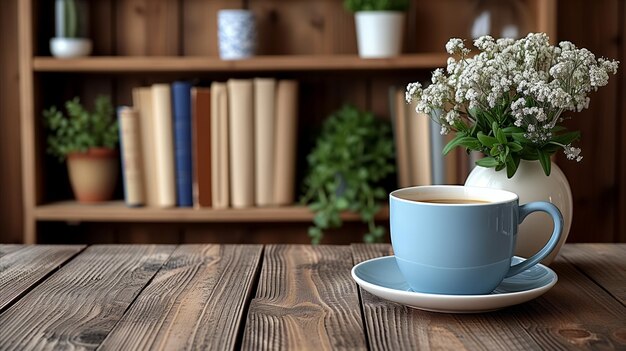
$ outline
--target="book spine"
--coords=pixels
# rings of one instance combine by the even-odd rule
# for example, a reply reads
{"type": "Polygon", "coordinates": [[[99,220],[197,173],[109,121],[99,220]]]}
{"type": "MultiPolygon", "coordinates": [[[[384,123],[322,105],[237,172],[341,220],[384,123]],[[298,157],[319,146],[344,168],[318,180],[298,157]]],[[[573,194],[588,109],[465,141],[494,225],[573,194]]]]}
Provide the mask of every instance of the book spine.
{"type": "Polygon", "coordinates": [[[172,207],[176,205],[176,195],[174,153],[171,102],[171,93],[169,84],[154,84],[152,87],[152,106],[154,135],[155,171],[154,177],[156,178],[157,188],[157,205],[160,207],[172,207]]]}
{"type": "Polygon", "coordinates": [[[228,100],[228,96],[226,84],[219,82],[213,82],[211,86],[211,172],[212,203],[213,207],[220,209],[227,208],[230,204],[229,181],[229,147],[228,100]]]}
{"type": "Polygon", "coordinates": [[[232,79],[227,82],[228,92],[230,151],[230,179],[231,203],[233,207],[238,208],[250,207],[254,205],[254,198],[255,194],[254,187],[254,119],[253,84],[252,80],[240,79],[232,79]]]}
{"type": "Polygon", "coordinates": [[[139,134],[139,117],[137,111],[129,107],[122,107],[118,108],[118,115],[120,139],[120,145],[122,157],[122,169],[125,203],[130,207],[140,206],[145,203],[143,176],[140,135],[139,134]]]}
{"type": "Polygon", "coordinates": [[[298,86],[298,82],[291,80],[282,80],[277,83],[276,102],[276,130],[274,183],[274,203],[277,205],[289,205],[293,203],[295,199],[295,167],[297,143],[298,86]]]}
{"type": "Polygon", "coordinates": [[[211,167],[212,161],[211,138],[211,101],[211,93],[209,88],[192,88],[191,94],[192,98],[192,152],[193,158],[192,162],[194,173],[193,179],[194,203],[195,207],[212,207],[212,172],[211,167]]]}
{"type": "Polygon", "coordinates": [[[143,180],[144,186],[145,204],[152,207],[158,205],[157,200],[157,189],[155,176],[156,172],[155,167],[155,152],[153,136],[154,135],[152,110],[152,89],[149,87],[139,87],[133,89],[133,108],[139,112],[139,123],[143,164],[143,180]]]}
{"type": "Polygon", "coordinates": [[[177,205],[180,207],[189,207],[193,206],[192,185],[191,125],[191,85],[189,82],[177,81],[172,84],[172,98],[173,114],[174,136],[174,153],[176,168],[175,176],[176,178],[176,185],[177,205]]]}
{"type": "Polygon", "coordinates": [[[275,110],[275,100],[276,80],[269,78],[256,78],[254,81],[255,131],[255,204],[258,206],[266,206],[273,204],[273,188],[274,154],[275,110]]]}

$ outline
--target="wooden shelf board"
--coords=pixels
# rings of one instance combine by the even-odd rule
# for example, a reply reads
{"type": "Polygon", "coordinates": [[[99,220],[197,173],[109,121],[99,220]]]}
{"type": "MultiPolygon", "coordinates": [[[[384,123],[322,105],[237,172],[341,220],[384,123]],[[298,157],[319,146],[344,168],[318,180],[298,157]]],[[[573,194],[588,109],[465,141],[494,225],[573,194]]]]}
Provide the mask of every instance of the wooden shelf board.
{"type": "Polygon", "coordinates": [[[374,70],[425,69],[446,66],[447,54],[443,53],[423,53],[421,54],[408,54],[392,58],[374,59],[362,59],[357,56],[351,55],[267,56],[259,56],[251,59],[226,61],[215,57],[170,57],[158,56],[132,57],[100,56],[76,59],[58,59],[50,57],[34,57],[33,62],[33,69],[37,72],[102,72],[106,73],[117,72],[221,72],[244,71],[291,71],[374,70]]]}
{"type": "MultiPolygon", "coordinates": [[[[80,204],[74,201],[65,201],[36,206],[34,213],[35,219],[39,221],[68,221],[117,222],[305,222],[313,220],[313,213],[305,206],[261,207],[242,209],[180,208],[154,208],[144,207],[132,208],[125,206],[122,201],[114,201],[93,205],[80,204]]],[[[342,220],[347,221],[360,221],[360,217],[353,213],[342,213],[342,220]]],[[[377,220],[385,220],[389,218],[388,207],[384,207],[377,216],[377,220]]]]}

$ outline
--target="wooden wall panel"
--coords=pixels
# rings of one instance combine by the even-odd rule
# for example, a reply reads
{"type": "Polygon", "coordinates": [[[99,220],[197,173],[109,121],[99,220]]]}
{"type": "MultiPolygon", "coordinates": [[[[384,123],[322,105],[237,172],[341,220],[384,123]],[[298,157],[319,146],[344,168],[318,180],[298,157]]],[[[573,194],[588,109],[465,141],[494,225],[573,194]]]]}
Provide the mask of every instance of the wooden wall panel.
{"type": "Polygon", "coordinates": [[[626,117],[626,71],[626,43],[623,41],[626,40],[626,2],[621,1],[618,3],[619,9],[619,20],[618,27],[621,28],[620,39],[621,46],[619,55],[620,65],[619,75],[620,85],[617,92],[618,100],[618,108],[616,118],[618,128],[616,128],[617,136],[617,140],[619,147],[615,156],[615,163],[619,169],[618,178],[618,189],[617,216],[618,220],[617,225],[617,236],[614,241],[626,243],[626,123],[624,120],[626,117]]]}
{"type": "Polygon", "coordinates": [[[183,35],[182,50],[183,54],[187,56],[218,56],[217,15],[217,11],[221,9],[238,9],[243,7],[243,0],[213,0],[209,1],[203,0],[183,0],[182,5],[182,12],[183,16],[182,27],[183,35]]]}
{"type": "Polygon", "coordinates": [[[21,161],[19,149],[20,141],[20,133],[19,79],[17,34],[17,0],[0,1],[0,162],[0,243],[20,243],[22,239],[22,204],[21,161]]]}
{"type": "Polygon", "coordinates": [[[115,4],[115,31],[117,55],[142,56],[175,56],[179,54],[181,45],[179,38],[180,30],[180,4],[178,0],[118,0],[115,4]]]}
{"type": "MultiPolygon", "coordinates": [[[[616,225],[617,218],[625,215],[617,212],[618,182],[617,173],[620,166],[616,164],[617,153],[620,148],[617,137],[619,133],[617,126],[618,112],[617,107],[623,96],[618,97],[619,78],[611,77],[609,85],[592,94],[590,108],[580,113],[565,113],[572,119],[565,123],[570,130],[581,130],[582,138],[580,144],[584,158],[580,163],[566,160],[562,153],[558,153],[558,162],[569,180],[574,196],[574,217],[568,242],[594,241],[603,242],[614,241],[619,230],[616,225]]],[[[619,40],[620,34],[618,0],[600,0],[591,2],[583,0],[572,0],[565,2],[560,2],[558,10],[558,40],[568,40],[580,47],[586,47],[599,56],[617,58],[619,54],[619,40]]]]}
{"type": "Polygon", "coordinates": [[[293,54],[297,55],[314,54],[356,54],[356,43],[353,15],[343,9],[342,2],[337,0],[322,0],[318,1],[298,0],[289,1],[275,0],[250,0],[250,9],[255,13],[259,28],[259,51],[263,54],[293,54]]]}

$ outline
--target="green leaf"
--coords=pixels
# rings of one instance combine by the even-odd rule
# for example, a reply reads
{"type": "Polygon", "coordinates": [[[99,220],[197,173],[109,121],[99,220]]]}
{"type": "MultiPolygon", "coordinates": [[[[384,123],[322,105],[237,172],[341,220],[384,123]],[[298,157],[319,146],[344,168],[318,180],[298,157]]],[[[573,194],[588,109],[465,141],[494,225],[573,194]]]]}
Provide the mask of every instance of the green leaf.
{"type": "Polygon", "coordinates": [[[516,142],[510,142],[507,144],[511,151],[514,152],[518,152],[522,150],[523,148],[524,147],[520,144],[516,142]]]}
{"type": "Polygon", "coordinates": [[[513,157],[509,156],[506,160],[507,178],[512,178],[516,171],[518,167],[519,163],[519,158],[517,162],[517,164],[515,161],[513,157]]]}
{"type": "Polygon", "coordinates": [[[496,167],[499,163],[495,158],[491,157],[485,157],[476,161],[476,164],[483,167],[490,168],[496,167]]]}
{"type": "Polygon", "coordinates": [[[477,133],[477,137],[478,139],[481,143],[483,145],[486,147],[493,147],[498,141],[496,138],[489,136],[486,135],[481,131],[477,133]]]}
{"type": "Polygon", "coordinates": [[[524,133],[524,131],[522,128],[513,126],[509,126],[509,127],[502,128],[502,130],[505,134],[520,133],[524,133]]]}
{"type": "Polygon", "coordinates": [[[465,136],[457,136],[447,143],[442,152],[446,156],[450,151],[459,146],[464,146],[470,149],[475,150],[480,149],[480,142],[476,138],[465,136]]]}
{"type": "Polygon", "coordinates": [[[549,176],[551,172],[551,164],[550,155],[547,153],[541,150],[537,150],[537,152],[538,158],[546,175],[549,176]]]}
{"type": "Polygon", "coordinates": [[[502,130],[498,128],[497,132],[495,134],[497,139],[499,143],[504,145],[507,144],[507,140],[506,136],[502,130]]]}
{"type": "Polygon", "coordinates": [[[551,139],[551,142],[558,143],[558,144],[567,145],[572,143],[580,138],[580,132],[576,131],[572,132],[570,132],[555,136],[551,139]]]}

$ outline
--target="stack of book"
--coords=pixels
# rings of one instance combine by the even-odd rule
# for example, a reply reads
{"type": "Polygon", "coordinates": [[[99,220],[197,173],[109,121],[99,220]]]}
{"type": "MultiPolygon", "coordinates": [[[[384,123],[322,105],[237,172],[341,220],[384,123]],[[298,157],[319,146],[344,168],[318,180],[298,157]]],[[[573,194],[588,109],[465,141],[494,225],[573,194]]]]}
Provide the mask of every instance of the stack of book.
{"type": "Polygon", "coordinates": [[[389,103],[396,149],[396,159],[398,182],[400,188],[420,185],[463,184],[469,172],[468,166],[469,162],[466,154],[461,148],[457,148],[444,157],[442,153],[443,147],[453,137],[452,133],[444,136],[440,134],[440,126],[427,115],[415,113],[416,102],[409,104],[405,102],[405,90],[394,87],[390,87],[389,103]]]}
{"type": "Polygon", "coordinates": [[[294,202],[298,97],[298,82],[290,80],[278,80],[271,78],[231,79],[226,82],[213,82],[210,87],[193,87],[189,82],[177,81],[171,84],[158,84],[133,89],[133,107],[119,107],[118,112],[122,156],[125,199],[128,206],[237,208],[288,205],[294,202]]]}

